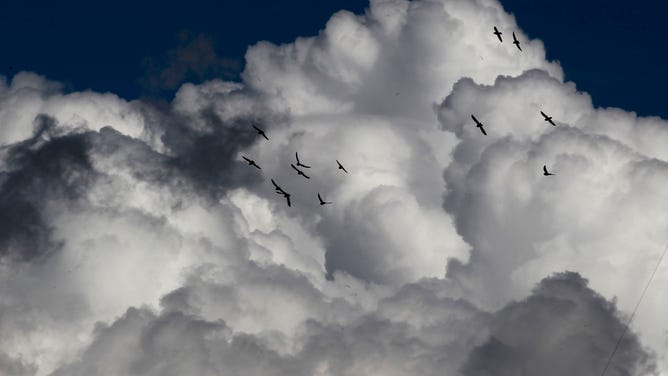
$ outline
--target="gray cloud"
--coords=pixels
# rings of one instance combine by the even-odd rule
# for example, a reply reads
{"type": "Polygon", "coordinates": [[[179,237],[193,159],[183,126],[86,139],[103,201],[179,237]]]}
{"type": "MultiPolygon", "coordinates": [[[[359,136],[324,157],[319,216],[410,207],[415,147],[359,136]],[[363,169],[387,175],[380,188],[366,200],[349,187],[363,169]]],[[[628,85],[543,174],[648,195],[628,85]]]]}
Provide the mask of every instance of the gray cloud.
{"type": "MultiPolygon", "coordinates": [[[[577,274],[572,272],[558,274],[542,281],[525,300],[510,304],[495,314],[491,324],[490,339],[472,351],[461,372],[468,376],[491,375],[584,375],[601,374],[616,343],[624,331],[624,325],[614,304],[605,300],[587,286],[587,281],[577,274]]],[[[653,356],[649,355],[633,333],[626,333],[612,361],[607,374],[612,375],[644,375],[657,374],[653,356]]]]}

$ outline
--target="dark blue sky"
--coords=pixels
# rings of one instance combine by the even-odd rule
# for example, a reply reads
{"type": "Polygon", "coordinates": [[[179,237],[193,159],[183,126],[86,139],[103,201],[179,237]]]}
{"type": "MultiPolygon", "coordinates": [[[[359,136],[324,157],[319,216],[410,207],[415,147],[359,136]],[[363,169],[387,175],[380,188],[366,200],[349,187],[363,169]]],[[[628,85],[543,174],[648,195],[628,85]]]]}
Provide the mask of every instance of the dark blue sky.
{"type": "MultiPolygon", "coordinates": [[[[288,43],[296,37],[316,34],[334,11],[344,8],[360,13],[368,2],[363,0],[292,0],[285,2],[258,0],[242,2],[190,0],[187,6],[166,2],[144,5],[97,2],[59,4],[34,2],[6,2],[0,15],[0,73],[7,75],[11,65],[14,70],[30,70],[65,83],[70,90],[110,91],[128,99],[146,96],[171,97],[173,84],[157,89],[151,83],[171,77],[178,81],[180,68],[167,64],[176,54],[185,58],[204,47],[213,46],[219,66],[187,74],[186,79],[196,81],[215,76],[233,77],[241,70],[246,47],[260,40],[288,43]]],[[[663,25],[668,5],[661,1],[575,0],[548,1],[528,0],[507,0],[502,2],[508,11],[515,14],[521,27],[531,36],[545,41],[549,58],[560,60],[568,79],[576,82],[579,89],[592,93],[595,105],[620,107],[644,115],[657,115],[668,118],[664,92],[668,86],[668,46],[663,25]]],[[[203,54],[195,59],[203,59],[210,55],[203,54]]]]}

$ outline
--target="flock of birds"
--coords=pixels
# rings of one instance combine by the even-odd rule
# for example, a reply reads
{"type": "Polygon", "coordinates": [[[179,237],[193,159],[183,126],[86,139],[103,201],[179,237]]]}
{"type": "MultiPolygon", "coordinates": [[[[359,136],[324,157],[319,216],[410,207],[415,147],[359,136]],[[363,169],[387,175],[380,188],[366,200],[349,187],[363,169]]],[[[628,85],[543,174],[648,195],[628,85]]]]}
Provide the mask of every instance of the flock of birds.
{"type": "MultiPolygon", "coordinates": [[[[481,122],[472,114],[471,117],[475,123],[476,127],[479,128],[483,135],[487,135],[486,131],[485,131],[483,123],[481,122]]],[[[553,126],[556,126],[551,116],[549,116],[540,109],[540,113],[543,117],[543,120],[547,122],[553,126]]],[[[495,25],[493,28],[494,30],[493,34],[498,38],[501,43],[503,42],[502,35],[503,33],[499,31],[495,25]]],[[[516,37],[515,32],[512,33],[513,39],[513,44],[521,51],[522,51],[519,40],[516,37]]],[[[550,173],[545,164],[543,167],[543,176],[552,176],[556,174],[550,173]]]]}
{"type": "MultiPolygon", "coordinates": [[[[296,164],[292,163],[290,165],[297,173],[297,175],[304,177],[306,180],[311,178],[303,171],[299,167],[307,169],[312,167],[302,163],[299,158],[298,152],[295,152],[296,164]]],[[[271,181],[277,194],[282,195],[286,200],[288,207],[291,207],[291,194],[282,189],[272,178],[271,181]]],[[[253,160],[245,156],[241,156],[249,165],[258,169],[262,168],[253,160]]],[[[317,195],[320,206],[334,203],[333,202],[324,200],[318,191],[317,195]]],[[[266,139],[268,141],[269,139],[264,131],[256,126],[252,125],[259,135],[266,139]]],[[[342,164],[337,159],[338,169],[348,174],[348,172],[342,164]]]]}
{"type": "MultiPolygon", "coordinates": [[[[295,153],[296,165],[292,162],[289,166],[297,172],[297,175],[304,177],[306,179],[311,179],[301,168],[307,169],[312,167],[302,163],[299,159],[298,152],[295,153]]],[[[271,181],[276,193],[283,196],[286,200],[289,207],[291,206],[291,194],[282,189],[272,178],[271,181]]],[[[480,122],[472,113],[471,117],[475,123],[475,126],[480,129],[483,135],[487,136],[487,133],[482,122],[480,122]]],[[[540,113],[543,117],[545,122],[547,122],[553,126],[556,126],[551,116],[549,116],[541,110],[540,113]]],[[[249,165],[258,169],[262,169],[255,161],[244,156],[242,157],[249,165]]],[[[255,125],[252,125],[259,135],[268,140],[269,139],[264,131],[255,125]]],[[[502,34],[495,25],[493,34],[498,38],[501,43],[503,42],[502,34]]],[[[332,201],[325,201],[318,191],[317,195],[320,205],[332,204],[332,201]]],[[[519,41],[513,31],[513,43],[521,52],[522,50],[519,41]]],[[[552,176],[556,174],[549,172],[545,164],[543,167],[543,176],[552,176]]],[[[349,173],[337,159],[338,169],[346,173],[349,173]]]]}

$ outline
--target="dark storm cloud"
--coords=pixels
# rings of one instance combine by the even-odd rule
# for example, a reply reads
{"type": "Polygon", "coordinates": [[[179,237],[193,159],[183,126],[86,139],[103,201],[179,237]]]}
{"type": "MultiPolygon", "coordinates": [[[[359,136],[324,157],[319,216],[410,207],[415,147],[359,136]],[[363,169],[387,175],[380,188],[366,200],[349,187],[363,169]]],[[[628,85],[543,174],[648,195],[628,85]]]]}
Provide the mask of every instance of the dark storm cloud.
{"type": "MultiPolygon", "coordinates": [[[[472,351],[461,372],[466,376],[493,376],[530,375],[558,376],[565,375],[584,376],[600,374],[614,347],[624,330],[624,324],[614,303],[609,302],[587,286],[588,282],[577,273],[565,272],[543,279],[527,299],[510,304],[495,314],[491,324],[490,340],[472,351]]],[[[635,334],[627,332],[606,374],[611,376],[656,374],[654,356],[641,346],[635,334]]]]}
{"type": "Polygon", "coordinates": [[[168,156],[165,161],[166,165],[177,171],[211,197],[219,197],[225,190],[242,185],[248,185],[256,182],[260,179],[260,175],[248,169],[243,163],[236,159],[237,153],[257,140],[258,136],[251,126],[251,120],[242,118],[224,121],[219,117],[211,107],[207,107],[195,113],[186,116],[175,113],[170,109],[151,109],[153,121],[152,129],[160,134],[161,143],[168,149],[168,156]],[[194,122],[198,123],[198,127],[192,126],[194,122]]]}
{"type": "Polygon", "coordinates": [[[45,208],[51,200],[73,203],[80,199],[85,190],[92,182],[96,175],[88,158],[88,144],[85,134],[62,133],[56,130],[56,122],[47,116],[39,116],[35,121],[34,135],[28,140],[7,147],[7,171],[2,173],[0,187],[0,255],[15,260],[28,261],[46,255],[58,247],[58,241],[51,236],[52,229],[45,215],[45,208]]]}
{"type": "Polygon", "coordinates": [[[181,31],[178,35],[178,47],[168,50],[161,58],[147,57],[143,63],[146,74],[140,81],[146,90],[150,91],[173,90],[186,81],[202,81],[213,78],[233,78],[239,73],[241,64],[239,60],[219,56],[214,40],[205,34],[194,34],[188,31],[181,31]]]}
{"type": "Polygon", "coordinates": [[[53,238],[47,211],[51,203],[70,205],[82,204],[88,190],[96,179],[105,175],[105,171],[96,171],[90,157],[114,159],[129,169],[136,179],[170,187],[181,191],[193,188],[212,200],[221,196],[227,189],[255,182],[260,178],[235,159],[237,151],[251,144],[258,137],[247,121],[239,120],[227,125],[209,107],[196,114],[204,129],[196,130],[188,125],[190,118],[166,111],[145,107],[159,119],[155,125],[162,134],[162,141],[169,150],[168,156],[155,151],[142,141],[122,134],[110,127],[104,127],[98,132],[70,128],[45,115],[36,117],[34,135],[25,141],[4,147],[7,169],[0,176],[0,255],[16,260],[28,261],[49,254],[61,245],[59,240],[53,238]]]}

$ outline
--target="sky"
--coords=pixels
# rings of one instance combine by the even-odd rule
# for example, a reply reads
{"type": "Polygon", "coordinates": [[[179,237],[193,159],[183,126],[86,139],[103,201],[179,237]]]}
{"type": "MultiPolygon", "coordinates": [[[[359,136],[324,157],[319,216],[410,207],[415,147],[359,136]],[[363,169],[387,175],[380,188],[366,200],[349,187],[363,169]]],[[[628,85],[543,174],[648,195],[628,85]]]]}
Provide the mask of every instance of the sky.
{"type": "Polygon", "coordinates": [[[319,6],[304,2],[258,8],[154,7],[139,8],[90,3],[40,9],[16,4],[3,33],[3,46],[14,52],[13,70],[0,78],[0,375],[500,375],[638,375],[668,375],[667,266],[660,262],[668,244],[668,123],[665,116],[645,116],[637,100],[666,86],[660,70],[647,67],[647,60],[657,64],[661,41],[645,36],[635,55],[614,59],[580,41],[576,54],[567,41],[597,34],[577,29],[605,25],[641,33],[660,8],[610,10],[613,21],[594,17],[601,10],[580,8],[581,14],[538,7],[527,2],[487,0],[373,0],[367,3],[319,6]],[[295,172],[296,152],[300,159],[307,178],[295,172]],[[553,25],[557,20],[570,26],[565,34],[553,25]],[[491,32],[495,25],[504,34],[502,43],[491,32]],[[613,69],[620,84],[609,88],[613,69]],[[513,31],[523,50],[511,44],[513,31]],[[622,64],[612,68],[598,58],[622,64]],[[603,104],[619,99],[619,108],[603,104]],[[320,206],[318,196],[333,203],[320,206]]]}
{"type": "MultiPolygon", "coordinates": [[[[227,58],[235,63],[224,69],[213,69],[182,75],[181,81],[198,82],[220,76],[223,70],[227,79],[237,79],[242,69],[246,48],[262,40],[287,44],[298,36],[315,35],[332,13],[342,8],[361,14],[367,4],[366,0],[348,0],[343,2],[295,0],[281,3],[265,0],[241,2],[221,2],[194,0],[185,8],[181,3],[163,2],[146,3],[68,2],[64,3],[30,2],[9,2],[0,17],[0,40],[3,47],[1,74],[10,74],[9,69],[34,71],[66,84],[69,90],[109,91],[129,100],[149,96],[170,100],[177,88],[175,84],[157,88],[148,82],[152,72],[163,69],[168,51],[182,47],[199,35],[207,36],[219,58],[227,58]],[[180,37],[189,33],[186,42],[180,37]]],[[[668,50],[662,27],[668,4],[655,1],[548,1],[508,0],[503,2],[505,9],[516,17],[528,35],[546,41],[548,59],[559,61],[564,68],[567,79],[576,82],[579,88],[592,94],[595,106],[620,108],[646,116],[668,117],[662,94],[668,82],[665,66],[668,50]],[[627,75],[631,69],[635,72],[632,80],[627,75]]]]}

